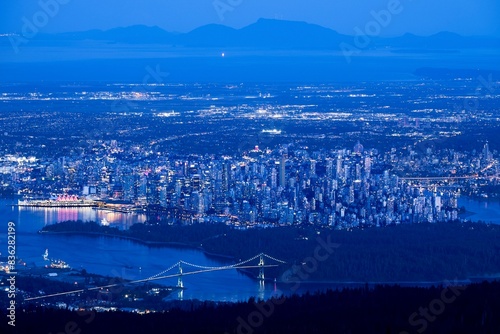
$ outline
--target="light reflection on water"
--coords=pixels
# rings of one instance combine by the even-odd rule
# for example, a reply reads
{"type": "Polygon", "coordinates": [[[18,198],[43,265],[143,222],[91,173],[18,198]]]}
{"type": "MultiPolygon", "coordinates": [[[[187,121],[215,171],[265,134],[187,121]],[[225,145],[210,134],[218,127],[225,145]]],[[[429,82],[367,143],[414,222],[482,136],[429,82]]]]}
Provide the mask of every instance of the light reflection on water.
{"type": "MultiPolygon", "coordinates": [[[[12,206],[16,201],[0,200],[0,225],[5,226],[8,221],[15,221],[17,232],[17,255],[30,266],[44,266],[48,263],[43,260],[42,254],[49,248],[49,258],[63,260],[76,270],[85,269],[89,272],[107,276],[116,276],[131,280],[146,279],[161,272],[181,260],[204,266],[214,266],[227,265],[233,263],[212,258],[207,258],[202,251],[186,248],[160,247],[149,247],[133,241],[116,238],[83,236],[77,235],[44,235],[36,233],[47,225],[67,220],[100,221],[105,218],[111,225],[126,229],[135,223],[143,223],[146,219],[145,215],[96,210],[89,208],[37,208],[12,206]]],[[[274,286],[270,283],[263,284],[235,270],[217,271],[183,277],[185,289],[182,293],[171,295],[174,298],[226,301],[244,301],[251,297],[268,298],[274,293],[274,286]]],[[[168,286],[176,286],[177,278],[155,281],[168,286]]],[[[0,245],[6,245],[3,241],[6,237],[7,228],[0,228],[0,245]]],[[[166,274],[175,274],[177,269],[173,269],[166,274]]],[[[0,249],[2,253],[7,250],[0,249]]],[[[193,268],[185,268],[189,271],[193,268]]]]}
{"type": "MultiPolygon", "coordinates": [[[[145,222],[145,215],[95,210],[91,208],[19,208],[11,205],[13,201],[0,200],[0,226],[4,226],[0,231],[0,252],[5,253],[6,227],[7,221],[16,221],[18,256],[30,265],[45,266],[42,255],[48,247],[50,258],[63,260],[76,269],[85,269],[89,272],[107,276],[117,276],[132,280],[148,278],[161,272],[181,260],[205,266],[214,266],[227,265],[232,263],[206,257],[201,251],[184,248],[160,247],[149,247],[132,241],[115,238],[81,236],[77,235],[42,235],[37,233],[43,226],[66,220],[100,221],[105,218],[110,224],[122,228],[127,228],[135,223],[145,222]]],[[[234,270],[217,271],[183,277],[185,289],[181,294],[173,294],[172,298],[224,301],[243,301],[253,297],[265,299],[277,294],[290,294],[291,285],[282,283],[260,282],[234,270]]],[[[466,198],[459,198],[459,206],[464,205],[468,210],[477,213],[467,218],[473,220],[482,220],[500,223],[500,205],[496,202],[485,203],[466,198]]],[[[293,292],[302,293],[348,286],[361,287],[365,284],[309,284],[301,283],[299,289],[293,292]]],[[[174,287],[177,282],[176,277],[156,282],[174,287]]],[[[176,273],[175,269],[169,273],[176,273]]]]}
{"type": "Polygon", "coordinates": [[[27,207],[12,207],[12,210],[18,211],[18,220],[21,222],[20,216],[26,217],[43,223],[41,227],[59,222],[71,220],[76,221],[76,220],[101,222],[104,218],[111,226],[115,226],[121,229],[126,229],[136,223],[144,223],[146,220],[146,215],[134,213],[126,213],[90,208],[49,208],[27,207]]]}

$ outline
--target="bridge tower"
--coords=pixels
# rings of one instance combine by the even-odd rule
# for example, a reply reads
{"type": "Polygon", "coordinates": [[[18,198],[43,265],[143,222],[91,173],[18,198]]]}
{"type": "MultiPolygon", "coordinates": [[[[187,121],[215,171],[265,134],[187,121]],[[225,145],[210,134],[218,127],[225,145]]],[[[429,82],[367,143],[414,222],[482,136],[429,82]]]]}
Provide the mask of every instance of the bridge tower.
{"type": "Polygon", "coordinates": [[[178,264],[178,267],[179,273],[177,287],[179,288],[183,288],[182,271],[182,266],[180,261],[178,264]]]}
{"type": "Polygon", "coordinates": [[[264,281],[265,279],[264,271],[264,267],[265,263],[264,262],[264,258],[263,254],[260,254],[260,258],[258,266],[260,267],[259,269],[259,273],[258,278],[260,281],[264,281]]]}

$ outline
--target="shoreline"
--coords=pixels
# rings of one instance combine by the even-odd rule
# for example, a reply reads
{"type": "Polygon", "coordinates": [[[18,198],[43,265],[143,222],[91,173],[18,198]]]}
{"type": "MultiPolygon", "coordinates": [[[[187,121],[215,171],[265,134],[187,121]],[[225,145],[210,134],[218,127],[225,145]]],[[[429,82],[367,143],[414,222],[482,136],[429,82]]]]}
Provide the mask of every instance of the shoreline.
{"type": "Polygon", "coordinates": [[[150,247],[150,246],[167,247],[172,247],[187,248],[202,251],[205,255],[218,258],[226,259],[234,259],[234,257],[228,255],[213,253],[206,251],[203,247],[181,242],[172,242],[152,241],[142,240],[142,239],[130,236],[119,235],[102,233],[103,232],[90,232],[68,231],[55,232],[53,231],[44,231],[40,230],[37,234],[45,235],[43,234],[50,235],[64,234],[69,235],[80,235],[95,236],[112,237],[127,240],[133,241],[144,245],[150,247]]]}
{"type": "MultiPolygon", "coordinates": [[[[456,283],[465,285],[485,281],[493,281],[500,280],[500,274],[496,276],[489,275],[475,275],[451,281],[447,279],[423,281],[339,281],[329,280],[321,281],[299,280],[290,281],[276,280],[272,278],[266,278],[265,283],[296,284],[339,285],[348,285],[361,286],[368,285],[372,287],[379,285],[398,285],[412,287],[424,287],[450,285],[452,283],[456,283]]],[[[228,260],[235,258],[232,256],[208,252],[202,247],[180,242],[161,242],[147,241],[137,238],[128,236],[109,234],[98,232],[86,232],[64,231],[60,232],[44,231],[39,231],[38,234],[59,235],[74,235],[87,236],[112,237],[139,243],[145,246],[170,247],[187,248],[201,251],[207,256],[228,260]]],[[[249,277],[254,280],[259,281],[256,276],[245,269],[236,269],[242,274],[249,277]]]]}

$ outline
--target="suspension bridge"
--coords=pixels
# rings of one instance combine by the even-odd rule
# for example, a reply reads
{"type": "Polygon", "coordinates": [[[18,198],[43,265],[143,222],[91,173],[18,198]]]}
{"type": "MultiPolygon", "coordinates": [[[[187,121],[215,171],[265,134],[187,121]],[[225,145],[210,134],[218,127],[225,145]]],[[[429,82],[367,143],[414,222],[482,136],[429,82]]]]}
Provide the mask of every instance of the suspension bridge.
{"type": "Polygon", "coordinates": [[[259,272],[257,279],[262,282],[265,280],[265,268],[277,267],[286,263],[286,262],[273,257],[264,253],[261,253],[248,259],[235,264],[222,266],[206,266],[194,264],[181,260],[161,272],[147,278],[131,281],[124,281],[117,283],[101,286],[81,289],[57,293],[34,297],[25,298],[25,301],[29,301],[85,292],[111,288],[120,286],[143,283],[177,277],[177,288],[184,289],[183,276],[203,274],[209,272],[237,269],[245,269],[258,268],[259,272]],[[266,259],[274,262],[270,264],[266,263],[266,259]],[[177,269],[177,273],[168,273],[176,269],[177,269]],[[250,262],[258,260],[257,265],[250,262]],[[185,270],[188,268],[192,268],[192,270],[185,270]]]}
{"type": "Polygon", "coordinates": [[[479,172],[471,175],[455,176],[443,176],[439,177],[433,176],[408,177],[399,177],[398,180],[403,181],[439,181],[452,182],[458,180],[490,180],[488,181],[497,180],[500,178],[499,161],[495,160],[491,162],[479,172]],[[479,175],[479,173],[483,174],[487,171],[494,168],[491,174],[487,175],[479,175]]]}

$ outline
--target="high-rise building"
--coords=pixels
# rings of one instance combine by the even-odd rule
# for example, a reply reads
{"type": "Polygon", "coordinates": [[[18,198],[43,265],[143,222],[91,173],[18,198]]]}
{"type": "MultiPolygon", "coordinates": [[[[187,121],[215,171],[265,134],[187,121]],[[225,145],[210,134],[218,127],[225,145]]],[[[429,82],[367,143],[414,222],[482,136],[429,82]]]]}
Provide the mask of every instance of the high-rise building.
{"type": "Polygon", "coordinates": [[[222,181],[221,190],[223,193],[224,194],[228,191],[229,183],[229,176],[228,163],[224,162],[222,166],[222,181]]]}
{"type": "Polygon", "coordinates": [[[343,161],[342,160],[342,156],[339,154],[337,158],[336,175],[337,178],[339,178],[341,177],[342,169],[342,165],[343,161]]]}
{"type": "Polygon", "coordinates": [[[271,188],[275,189],[277,186],[277,173],[276,168],[272,168],[271,173],[271,188]]]}
{"type": "Polygon", "coordinates": [[[280,162],[279,171],[279,186],[286,188],[286,160],[287,156],[286,155],[282,155],[280,162]]]}
{"type": "Polygon", "coordinates": [[[191,186],[192,184],[193,191],[197,191],[201,190],[201,179],[200,174],[194,174],[192,177],[191,182],[191,186]]]}
{"type": "Polygon", "coordinates": [[[333,179],[333,159],[329,158],[327,158],[326,161],[327,161],[326,165],[326,169],[327,177],[331,179],[332,177],[333,179]]]}
{"type": "Polygon", "coordinates": [[[364,166],[365,173],[368,179],[370,177],[371,171],[371,166],[372,162],[370,157],[365,157],[364,166]]]}
{"type": "Polygon", "coordinates": [[[151,204],[156,205],[160,204],[160,192],[159,179],[157,175],[153,174],[149,174],[147,177],[146,186],[146,194],[147,204],[151,204]]]}
{"type": "Polygon", "coordinates": [[[489,149],[489,144],[487,140],[486,142],[483,149],[483,156],[485,160],[485,161],[490,162],[492,159],[492,155],[489,149]]]}

